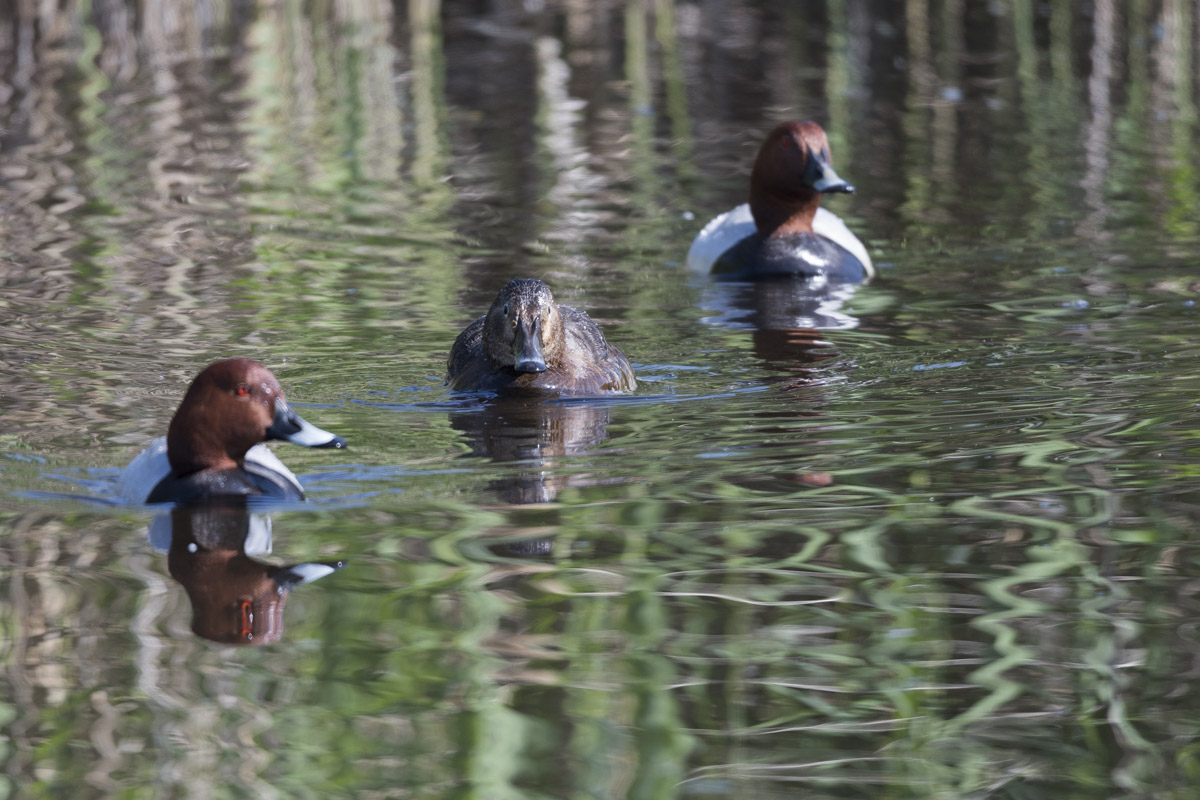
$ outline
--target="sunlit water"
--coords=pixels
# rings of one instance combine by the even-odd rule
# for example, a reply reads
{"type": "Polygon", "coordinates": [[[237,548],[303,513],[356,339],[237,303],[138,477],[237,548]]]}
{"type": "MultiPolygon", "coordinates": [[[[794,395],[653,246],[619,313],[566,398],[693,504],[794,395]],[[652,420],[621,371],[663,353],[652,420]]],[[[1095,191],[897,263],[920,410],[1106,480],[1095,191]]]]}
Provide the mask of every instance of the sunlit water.
{"type": "Polygon", "coordinates": [[[136,13],[112,3],[15,13],[1,23],[0,518],[2,795],[168,797],[1191,797],[1200,772],[1197,664],[1200,350],[1195,8],[1182,3],[832,3],[500,3],[486,13],[464,2],[336,3],[317,13],[286,3],[254,11],[201,2],[136,13]],[[166,426],[188,381],[207,361],[236,353],[268,362],[306,418],[351,440],[346,452],[276,448],[309,489],[310,503],[159,517],[117,500],[119,469],[166,426]],[[758,137],[776,120],[810,116],[828,127],[837,167],[860,191],[828,203],[867,239],[881,275],[848,297],[809,297],[792,286],[716,286],[682,267],[690,239],[706,219],[740,201],[758,137]],[[452,339],[512,276],[542,277],[561,301],[586,309],[637,365],[636,395],[533,402],[449,394],[441,384],[452,339]],[[274,588],[293,564],[346,564],[281,596],[274,588]]]}

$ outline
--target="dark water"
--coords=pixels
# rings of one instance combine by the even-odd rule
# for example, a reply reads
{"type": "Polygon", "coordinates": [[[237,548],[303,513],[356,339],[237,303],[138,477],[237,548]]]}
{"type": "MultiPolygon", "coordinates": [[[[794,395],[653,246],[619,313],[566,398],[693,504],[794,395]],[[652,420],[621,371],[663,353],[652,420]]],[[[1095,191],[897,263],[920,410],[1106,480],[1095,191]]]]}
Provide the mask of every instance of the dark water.
{"type": "Polygon", "coordinates": [[[1200,550],[1200,419],[1198,8],[1182,0],[1114,2],[649,2],[147,3],[0,3],[0,755],[0,796],[636,798],[696,797],[1191,798],[1200,779],[1200,550]],[[346,452],[276,449],[310,489],[311,504],[160,518],[116,501],[119,469],[166,426],[187,382],[207,361],[232,354],[267,361],[307,418],[350,439],[346,452]],[[827,126],[838,171],[860,190],[828,202],[868,243],[881,275],[841,303],[767,287],[714,286],[683,268],[687,245],[705,219],[741,201],[757,140],[776,120],[812,117],[827,126]],[[448,394],[440,384],[452,338],[511,276],[543,277],[561,300],[586,309],[636,364],[641,388],[631,397],[530,404],[448,394]],[[293,564],[345,561],[346,567],[280,596],[267,590],[293,564]],[[249,634],[264,646],[235,648],[212,640],[249,634]]]}

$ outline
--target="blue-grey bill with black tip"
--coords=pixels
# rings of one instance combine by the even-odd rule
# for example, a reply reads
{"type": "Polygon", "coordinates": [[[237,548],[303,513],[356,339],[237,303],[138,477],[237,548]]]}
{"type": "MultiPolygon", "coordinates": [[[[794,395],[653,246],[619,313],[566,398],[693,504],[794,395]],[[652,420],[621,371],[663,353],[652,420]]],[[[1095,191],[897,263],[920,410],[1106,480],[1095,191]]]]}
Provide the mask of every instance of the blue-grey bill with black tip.
{"type": "Polygon", "coordinates": [[[319,448],[343,448],[348,445],[345,439],[315,426],[305,420],[293,411],[282,398],[276,396],[273,423],[266,429],[267,439],[278,439],[308,447],[319,448]]]}
{"type": "Polygon", "coordinates": [[[828,159],[810,150],[806,168],[807,177],[811,186],[820,193],[855,193],[855,187],[845,181],[836,173],[828,159]]]}
{"type": "Polygon", "coordinates": [[[337,561],[335,562],[310,562],[272,569],[270,573],[272,578],[282,590],[289,590],[296,586],[317,580],[345,567],[346,561],[337,561]]]}

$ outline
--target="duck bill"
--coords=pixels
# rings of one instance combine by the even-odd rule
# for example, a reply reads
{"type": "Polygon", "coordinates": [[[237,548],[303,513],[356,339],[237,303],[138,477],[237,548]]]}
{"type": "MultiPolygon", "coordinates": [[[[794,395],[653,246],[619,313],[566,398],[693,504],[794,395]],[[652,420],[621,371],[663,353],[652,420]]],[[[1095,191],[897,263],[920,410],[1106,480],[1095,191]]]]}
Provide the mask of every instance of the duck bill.
{"type": "Polygon", "coordinates": [[[286,591],[303,584],[315,581],[345,567],[347,562],[341,561],[335,562],[317,562],[300,564],[274,569],[269,573],[281,590],[286,591]]]}
{"type": "Polygon", "coordinates": [[[547,369],[542,350],[537,320],[532,325],[518,324],[516,338],[514,344],[514,369],[520,373],[544,373],[547,369]]]}
{"type": "Polygon", "coordinates": [[[282,398],[276,396],[273,423],[267,428],[266,435],[267,440],[282,440],[308,447],[319,448],[344,448],[347,444],[345,439],[315,426],[305,420],[293,411],[282,398]]]}
{"type": "Polygon", "coordinates": [[[810,180],[810,184],[818,193],[855,193],[855,187],[844,180],[837,174],[828,160],[810,150],[807,168],[810,180]]]}

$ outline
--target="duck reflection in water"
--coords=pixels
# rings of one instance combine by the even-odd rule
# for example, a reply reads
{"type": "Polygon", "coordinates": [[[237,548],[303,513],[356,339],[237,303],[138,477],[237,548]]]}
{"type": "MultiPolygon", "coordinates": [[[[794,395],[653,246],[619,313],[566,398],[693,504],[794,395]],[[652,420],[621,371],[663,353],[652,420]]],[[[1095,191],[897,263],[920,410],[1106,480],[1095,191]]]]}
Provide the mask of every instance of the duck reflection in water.
{"type": "Polygon", "coordinates": [[[344,562],[305,563],[288,566],[275,566],[250,557],[271,552],[272,534],[270,517],[262,513],[251,513],[243,499],[233,498],[219,503],[193,506],[178,506],[155,519],[150,528],[150,544],[155,550],[167,553],[169,574],[183,586],[189,597],[193,609],[192,631],[199,636],[221,644],[258,645],[278,641],[283,633],[283,614],[287,596],[292,588],[325,576],[344,566],[344,562]]]}
{"type": "Polygon", "coordinates": [[[814,121],[798,120],[779,123],[766,136],[756,156],[750,176],[748,202],[713,218],[696,236],[686,256],[689,269],[716,278],[704,287],[703,307],[716,311],[714,323],[754,328],[756,353],[767,363],[809,363],[827,358],[830,351],[821,344],[819,331],[854,328],[859,321],[842,309],[857,287],[875,273],[867,248],[840,218],[820,205],[823,194],[854,193],[854,188],[834,171],[828,138],[822,127],[814,121]]]}
{"type": "MultiPolygon", "coordinates": [[[[606,440],[610,416],[608,407],[593,402],[511,395],[503,395],[488,400],[483,406],[472,411],[451,415],[451,426],[462,432],[470,445],[474,456],[486,457],[497,463],[513,462],[519,464],[518,471],[492,482],[489,486],[506,502],[521,505],[552,502],[563,488],[593,485],[598,481],[594,476],[565,469],[560,460],[584,454],[606,440]]],[[[522,556],[548,554],[553,550],[553,540],[541,538],[510,543],[501,548],[504,554],[522,556]]]]}
{"type": "Polygon", "coordinates": [[[703,321],[720,326],[751,329],[755,355],[765,364],[786,373],[790,382],[800,385],[819,376],[826,362],[837,357],[837,351],[826,339],[828,331],[854,329],[860,321],[844,309],[844,303],[855,293],[855,285],[828,285],[818,290],[802,280],[786,277],[777,277],[751,282],[710,282],[702,288],[700,306],[711,313],[703,321]]]}

